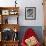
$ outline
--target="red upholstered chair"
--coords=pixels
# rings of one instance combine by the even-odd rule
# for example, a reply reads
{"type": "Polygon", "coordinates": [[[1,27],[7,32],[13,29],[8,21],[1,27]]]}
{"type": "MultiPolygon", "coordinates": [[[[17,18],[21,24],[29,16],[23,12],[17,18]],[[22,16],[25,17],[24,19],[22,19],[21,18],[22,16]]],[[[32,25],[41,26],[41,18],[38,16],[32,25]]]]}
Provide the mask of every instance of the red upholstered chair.
{"type": "Polygon", "coordinates": [[[27,46],[26,42],[24,41],[27,39],[33,36],[34,37],[36,38],[37,42],[38,43],[33,46],[41,46],[40,42],[37,40],[37,36],[35,32],[34,32],[32,28],[28,28],[24,35],[24,37],[22,39],[21,46],[27,46]]]}

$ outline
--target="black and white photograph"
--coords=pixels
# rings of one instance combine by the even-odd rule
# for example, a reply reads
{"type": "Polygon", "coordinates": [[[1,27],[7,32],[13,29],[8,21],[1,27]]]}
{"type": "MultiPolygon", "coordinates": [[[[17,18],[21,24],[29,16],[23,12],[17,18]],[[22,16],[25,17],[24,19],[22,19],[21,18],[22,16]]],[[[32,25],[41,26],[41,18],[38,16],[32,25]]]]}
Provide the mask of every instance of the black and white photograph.
{"type": "Polygon", "coordinates": [[[30,20],[35,20],[36,18],[36,8],[34,7],[26,7],[25,10],[25,19],[30,20]]]}

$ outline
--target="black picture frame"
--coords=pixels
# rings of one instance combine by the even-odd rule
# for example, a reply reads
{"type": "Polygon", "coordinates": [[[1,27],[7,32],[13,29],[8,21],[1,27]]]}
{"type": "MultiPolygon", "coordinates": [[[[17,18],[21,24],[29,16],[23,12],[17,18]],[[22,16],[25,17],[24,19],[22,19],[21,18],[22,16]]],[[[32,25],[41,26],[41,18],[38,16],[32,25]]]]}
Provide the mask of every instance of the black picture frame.
{"type": "Polygon", "coordinates": [[[36,20],[36,7],[25,7],[25,20],[36,20]]]}

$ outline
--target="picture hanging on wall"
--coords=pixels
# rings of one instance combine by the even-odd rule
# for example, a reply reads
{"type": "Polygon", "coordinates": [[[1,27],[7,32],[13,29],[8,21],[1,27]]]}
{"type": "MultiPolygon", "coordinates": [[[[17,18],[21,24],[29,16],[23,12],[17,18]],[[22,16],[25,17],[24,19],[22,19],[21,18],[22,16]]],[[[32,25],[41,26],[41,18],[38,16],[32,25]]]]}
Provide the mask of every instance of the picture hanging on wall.
{"type": "Polygon", "coordinates": [[[36,18],[36,7],[26,7],[25,10],[25,19],[28,20],[35,20],[36,18]]]}

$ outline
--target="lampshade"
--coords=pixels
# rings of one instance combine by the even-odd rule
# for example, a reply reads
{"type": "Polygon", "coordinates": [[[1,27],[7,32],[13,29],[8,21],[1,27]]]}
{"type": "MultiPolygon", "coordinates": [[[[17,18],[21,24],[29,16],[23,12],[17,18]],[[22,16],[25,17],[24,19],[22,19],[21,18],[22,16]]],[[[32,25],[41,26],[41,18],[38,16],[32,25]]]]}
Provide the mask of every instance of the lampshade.
{"type": "Polygon", "coordinates": [[[14,32],[17,32],[17,29],[15,27],[14,32]]]}

